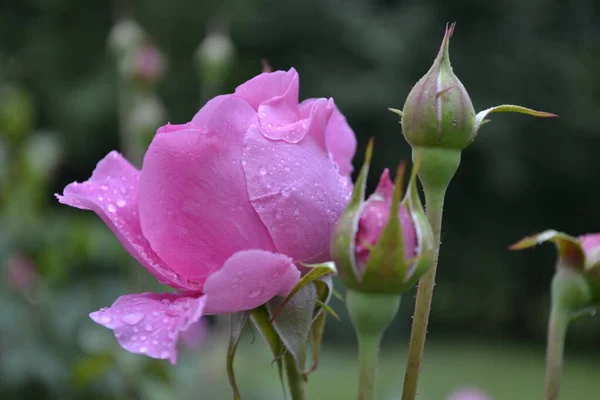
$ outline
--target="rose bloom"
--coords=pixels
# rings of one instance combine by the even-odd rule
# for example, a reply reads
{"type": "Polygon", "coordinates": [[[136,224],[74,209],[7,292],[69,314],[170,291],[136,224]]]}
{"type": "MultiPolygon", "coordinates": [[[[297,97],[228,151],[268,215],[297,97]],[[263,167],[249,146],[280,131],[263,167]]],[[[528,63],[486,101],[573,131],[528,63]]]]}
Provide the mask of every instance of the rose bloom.
{"type": "Polygon", "coordinates": [[[295,69],[261,74],[238,87],[235,92],[212,99],[187,124],[162,126],[157,132],[145,155],[141,171],[137,170],[118,153],[113,151],[100,161],[88,182],[69,184],[58,198],[61,203],[96,212],[113,231],[128,252],[162,283],[176,289],[176,293],[145,293],[120,296],[112,306],[92,313],[93,321],[113,330],[121,346],[131,352],[176,362],[176,346],[179,335],[206,314],[233,313],[258,307],[276,296],[286,296],[299,280],[300,272],[295,264],[324,262],[330,259],[329,243],[333,227],[346,206],[352,187],[350,176],[356,144],[354,133],[331,99],[311,99],[298,103],[299,79],[295,69]]]}

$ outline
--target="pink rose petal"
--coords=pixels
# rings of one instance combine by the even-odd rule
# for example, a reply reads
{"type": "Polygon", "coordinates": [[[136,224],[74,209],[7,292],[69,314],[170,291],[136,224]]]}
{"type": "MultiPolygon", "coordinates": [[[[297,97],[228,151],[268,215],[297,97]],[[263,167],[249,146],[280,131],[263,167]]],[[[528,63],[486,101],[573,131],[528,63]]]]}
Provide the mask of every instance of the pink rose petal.
{"type": "Polygon", "coordinates": [[[151,273],[158,278],[160,282],[178,288],[193,290],[198,290],[200,286],[190,281],[171,270],[152,250],[149,244],[142,234],[138,214],[138,200],[137,202],[139,172],[117,152],[113,151],[99,162],[90,179],[83,183],[74,182],[66,187],[62,196],[57,195],[59,202],[77,208],[94,211],[98,214],[115,234],[127,251],[141,263],[151,273]]]}
{"type": "Polygon", "coordinates": [[[140,195],[139,206],[142,231],[156,253],[175,271],[193,281],[202,283],[213,272],[219,269],[229,257],[238,251],[253,248],[275,251],[271,237],[250,203],[243,168],[244,160],[242,152],[243,137],[249,125],[256,122],[256,113],[243,99],[228,97],[215,107],[207,124],[205,132],[198,130],[191,124],[186,124],[181,131],[156,135],[146,154],[140,178],[140,195]]]}
{"type": "Polygon", "coordinates": [[[139,354],[144,354],[156,359],[169,359],[174,365],[177,360],[177,344],[180,333],[186,330],[200,319],[203,314],[205,297],[189,297],[185,295],[166,293],[160,294],[149,293],[120,296],[113,305],[90,314],[91,319],[97,323],[113,330],[120,345],[129,352],[139,354]]]}
{"type": "MultiPolygon", "coordinates": [[[[344,115],[343,115],[336,106],[328,122],[325,135],[327,148],[336,164],[338,165],[340,174],[349,178],[353,170],[352,160],[356,151],[357,143],[355,135],[352,129],[349,125],[344,115]]],[[[301,107],[306,107],[311,105],[319,99],[308,99],[301,102],[301,107]]]]}
{"type": "Polygon", "coordinates": [[[295,92],[296,104],[296,108],[298,103],[298,75],[295,69],[292,68],[288,71],[279,71],[263,73],[249,80],[236,88],[234,95],[243,99],[255,110],[258,111],[261,104],[276,97],[281,96],[289,90],[288,95],[293,96],[295,92]]]}
{"type": "Polygon", "coordinates": [[[206,309],[206,314],[216,314],[236,312],[255,308],[267,302],[275,296],[287,296],[299,279],[300,273],[290,258],[282,254],[278,254],[260,250],[247,250],[238,252],[229,258],[220,270],[209,276],[204,286],[204,292],[207,298],[206,309]]]}
{"type": "MultiPolygon", "coordinates": [[[[283,141],[274,141],[267,138],[253,125],[248,131],[244,144],[243,158],[248,161],[244,166],[251,203],[269,231],[279,252],[291,256],[295,262],[321,262],[329,259],[329,244],[332,231],[334,226],[345,207],[351,191],[347,181],[339,175],[338,169],[318,139],[320,135],[311,133],[301,141],[294,144],[283,141]]],[[[317,124],[321,121],[314,119],[311,129],[318,130],[324,127],[317,124]]]]}
{"type": "Polygon", "coordinates": [[[586,255],[586,267],[589,268],[599,263],[600,263],[600,234],[596,233],[592,234],[583,235],[578,238],[583,248],[586,255]]]}
{"type": "MultiPolygon", "coordinates": [[[[389,175],[389,170],[385,169],[380,179],[379,185],[376,190],[366,201],[360,216],[358,230],[355,239],[355,249],[357,264],[358,268],[362,270],[367,265],[370,255],[370,248],[374,247],[388,222],[393,197],[394,187],[389,175]]],[[[402,226],[403,232],[404,255],[406,260],[412,259],[416,255],[417,242],[417,238],[414,224],[407,209],[401,203],[399,212],[400,222],[402,226]]]]}

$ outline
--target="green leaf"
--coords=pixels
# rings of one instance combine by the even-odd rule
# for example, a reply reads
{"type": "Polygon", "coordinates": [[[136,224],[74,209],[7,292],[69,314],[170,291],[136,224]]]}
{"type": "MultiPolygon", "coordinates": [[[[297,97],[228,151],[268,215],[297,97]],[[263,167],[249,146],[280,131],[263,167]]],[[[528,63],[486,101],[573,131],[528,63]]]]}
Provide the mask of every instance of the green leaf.
{"type": "Polygon", "coordinates": [[[226,367],[229,380],[232,389],[234,393],[234,400],[240,400],[241,397],[235,378],[233,366],[234,358],[241,335],[250,315],[251,311],[244,311],[230,314],[230,333],[226,363],[226,367]]]}
{"type": "Polygon", "coordinates": [[[299,289],[291,298],[286,299],[277,296],[267,303],[267,308],[272,318],[272,324],[286,348],[297,362],[299,370],[304,370],[306,355],[306,351],[309,333],[312,325],[317,298],[317,292],[315,284],[308,284],[299,289]],[[273,318],[274,314],[278,310],[280,310],[277,319],[273,318]]]}
{"type": "Polygon", "coordinates": [[[281,311],[285,305],[296,293],[309,284],[327,275],[334,274],[337,272],[334,262],[326,262],[326,263],[310,265],[308,264],[302,264],[306,267],[311,268],[311,271],[302,277],[286,298],[284,299],[279,308],[272,312],[272,322],[276,319],[281,311]]]}
{"type": "Polygon", "coordinates": [[[285,393],[285,384],[283,378],[283,362],[282,355],[285,351],[285,348],[278,334],[271,323],[269,314],[265,305],[252,310],[251,319],[254,325],[260,333],[271,350],[274,356],[274,361],[276,364],[278,370],[278,374],[282,387],[285,393]]]}
{"type": "Polygon", "coordinates": [[[498,106],[492,107],[477,113],[475,118],[475,122],[472,133],[472,139],[474,139],[478,132],[481,126],[490,121],[484,118],[489,114],[493,112],[511,112],[520,113],[536,117],[548,118],[553,117],[559,117],[555,114],[541,111],[538,111],[524,107],[515,105],[502,105],[498,106]]]}

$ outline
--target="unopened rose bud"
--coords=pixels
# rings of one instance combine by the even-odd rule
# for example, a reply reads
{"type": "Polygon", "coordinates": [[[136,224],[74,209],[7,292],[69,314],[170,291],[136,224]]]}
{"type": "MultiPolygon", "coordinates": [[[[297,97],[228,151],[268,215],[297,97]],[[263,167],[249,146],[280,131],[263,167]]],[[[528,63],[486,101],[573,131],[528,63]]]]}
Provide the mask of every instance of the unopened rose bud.
{"type": "Polygon", "coordinates": [[[376,191],[364,202],[366,179],[371,156],[372,145],[369,145],[366,160],[356,184],[350,203],[344,214],[340,219],[334,232],[332,246],[332,256],[338,267],[341,279],[352,290],[375,293],[402,293],[414,285],[431,264],[433,244],[433,238],[430,226],[426,218],[416,187],[416,173],[412,174],[406,196],[402,200],[403,168],[399,168],[395,184],[390,180],[389,171],[385,170],[376,191]]]}
{"type": "Polygon", "coordinates": [[[475,122],[475,110],[466,89],[453,71],[450,63],[449,52],[450,39],[453,33],[455,24],[451,24],[447,29],[437,56],[428,72],[418,81],[409,94],[404,105],[404,116],[401,121],[404,135],[411,146],[432,146],[448,148],[464,149],[472,141],[472,133],[475,122]]]}
{"type": "Polygon", "coordinates": [[[422,163],[419,177],[427,197],[433,195],[443,199],[447,187],[459,166],[462,152],[475,138],[481,126],[488,122],[485,118],[490,112],[515,112],[540,117],[553,117],[557,115],[513,105],[502,105],[486,109],[476,114],[467,91],[453,71],[450,63],[449,52],[450,40],[454,32],[455,24],[448,25],[439,52],[430,69],[416,84],[408,95],[403,110],[389,109],[401,117],[402,131],[407,141],[413,149],[413,160],[420,158],[422,163]]]}

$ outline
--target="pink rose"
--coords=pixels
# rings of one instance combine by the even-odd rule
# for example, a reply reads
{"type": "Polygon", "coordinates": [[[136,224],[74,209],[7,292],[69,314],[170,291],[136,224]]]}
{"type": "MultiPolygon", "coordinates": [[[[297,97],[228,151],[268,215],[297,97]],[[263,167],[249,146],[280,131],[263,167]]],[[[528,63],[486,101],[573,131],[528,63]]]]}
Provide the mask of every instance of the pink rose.
{"type": "Polygon", "coordinates": [[[314,99],[298,104],[298,74],[293,70],[262,74],[239,86],[234,93],[213,98],[186,124],[165,126],[159,129],[145,155],[142,170],[138,171],[115,151],[101,160],[88,182],[69,184],[58,198],[61,203],[96,212],[113,231],[130,254],[163,283],[177,289],[177,293],[146,293],[121,296],[112,306],[90,314],[94,321],[114,331],[120,345],[129,351],[176,362],[176,343],[179,335],[206,314],[232,313],[260,306],[275,296],[286,296],[298,281],[300,273],[295,264],[301,262],[321,262],[330,259],[329,241],[334,225],[344,209],[352,189],[349,177],[356,141],[353,133],[331,99],[314,99]]]}

